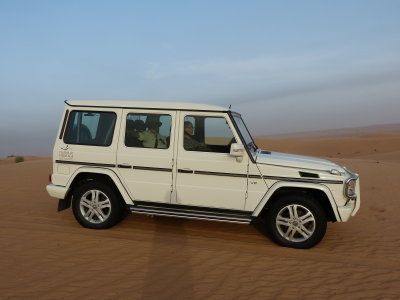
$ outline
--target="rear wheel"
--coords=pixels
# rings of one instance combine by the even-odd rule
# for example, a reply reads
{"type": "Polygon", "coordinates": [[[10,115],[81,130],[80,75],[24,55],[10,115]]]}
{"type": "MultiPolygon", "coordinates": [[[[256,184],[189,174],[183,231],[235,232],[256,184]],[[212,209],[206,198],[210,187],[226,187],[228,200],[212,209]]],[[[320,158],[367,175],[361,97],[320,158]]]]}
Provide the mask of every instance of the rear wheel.
{"type": "Polygon", "coordinates": [[[105,184],[99,182],[91,181],[80,186],[74,191],[72,207],[74,215],[78,222],[85,227],[95,229],[104,229],[112,227],[120,221],[123,211],[123,206],[121,201],[114,190],[105,184]]]}
{"type": "Polygon", "coordinates": [[[279,244],[283,246],[295,248],[310,248],[319,243],[325,235],[327,221],[325,212],[316,200],[303,196],[292,195],[279,198],[269,208],[266,215],[267,230],[271,237],[273,239],[279,244]]]}

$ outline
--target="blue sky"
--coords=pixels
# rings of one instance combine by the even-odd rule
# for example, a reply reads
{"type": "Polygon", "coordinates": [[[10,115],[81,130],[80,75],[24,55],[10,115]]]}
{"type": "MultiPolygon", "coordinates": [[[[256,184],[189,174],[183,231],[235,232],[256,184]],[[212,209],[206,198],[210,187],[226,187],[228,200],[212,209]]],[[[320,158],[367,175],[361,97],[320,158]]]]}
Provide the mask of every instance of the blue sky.
{"type": "Polygon", "coordinates": [[[359,126],[386,123],[400,123],[400,1],[100,1],[1,1],[0,6],[0,157],[10,154],[50,154],[61,115],[65,99],[96,99],[178,101],[208,103],[225,106],[232,104],[233,109],[241,112],[253,133],[257,135],[359,126]]]}

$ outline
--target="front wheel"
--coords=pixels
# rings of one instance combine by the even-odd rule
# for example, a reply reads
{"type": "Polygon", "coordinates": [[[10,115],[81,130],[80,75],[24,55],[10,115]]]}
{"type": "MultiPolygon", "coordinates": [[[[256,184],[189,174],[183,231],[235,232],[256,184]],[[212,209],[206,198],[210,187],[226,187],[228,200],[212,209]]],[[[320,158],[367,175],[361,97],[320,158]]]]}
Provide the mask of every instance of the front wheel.
{"type": "Polygon", "coordinates": [[[120,221],[123,211],[123,207],[122,203],[113,189],[106,185],[100,182],[91,181],[80,186],[74,191],[72,207],[75,218],[84,227],[95,229],[104,229],[112,227],[120,221]]]}
{"type": "Polygon", "coordinates": [[[282,197],[276,200],[267,211],[266,218],[267,229],[272,239],[276,241],[280,245],[295,248],[310,248],[319,243],[325,235],[327,221],[325,212],[316,200],[311,198],[295,195],[282,197]]]}

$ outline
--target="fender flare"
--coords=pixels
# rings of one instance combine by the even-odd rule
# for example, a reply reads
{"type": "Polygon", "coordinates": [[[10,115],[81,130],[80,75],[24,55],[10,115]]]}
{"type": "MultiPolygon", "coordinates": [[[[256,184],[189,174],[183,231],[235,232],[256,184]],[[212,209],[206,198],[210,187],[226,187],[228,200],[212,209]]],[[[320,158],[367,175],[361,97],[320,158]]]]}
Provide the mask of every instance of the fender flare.
{"type": "Polygon", "coordinates": [[[75,170],[75,171],[70,178],[66,186],[69,190],[72,183],[76,177],[77,176],[82,173],[88,173],[101,174],[109,176],[119,191],[122,197],[126,204],[133,204],[133,199],[129,194],[128,190],[125,187],[116,173],[112,170],[103,168],[82,167],[75,170]]]}
{"type": "Polygon", "coordinates": [[[325,193],[329,200],[330,204],[335,216],[336,220],[340,221],[341,219],[339,214],[338,209],[331,192],[327,186],[320,184],[293,182],[277,181],[279,182],[274,183],[263,197],[253,212],[252,216],[257,217],[268,202],[277,190],[284,187],[289,187],[306,189],[310,189],[319,190],[325,193]]]}

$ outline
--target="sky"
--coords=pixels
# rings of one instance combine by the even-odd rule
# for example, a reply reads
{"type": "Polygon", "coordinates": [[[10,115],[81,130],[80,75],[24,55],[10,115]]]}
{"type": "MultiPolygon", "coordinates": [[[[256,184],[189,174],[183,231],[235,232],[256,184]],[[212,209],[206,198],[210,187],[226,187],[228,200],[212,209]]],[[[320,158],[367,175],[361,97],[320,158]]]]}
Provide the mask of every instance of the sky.
{"type": "Polygon", "coordinates": [[[11,155],[50,155],[58,128],[66,99],[179,101],[219,105],[240,112],[253,135],[265,135],[392,123],[400,123],[400,1],[381,0],[377,1],[284,1],[121,1],[117,0],[109,1],[44,1],[0,0],[0,157],[11,155]]]}

